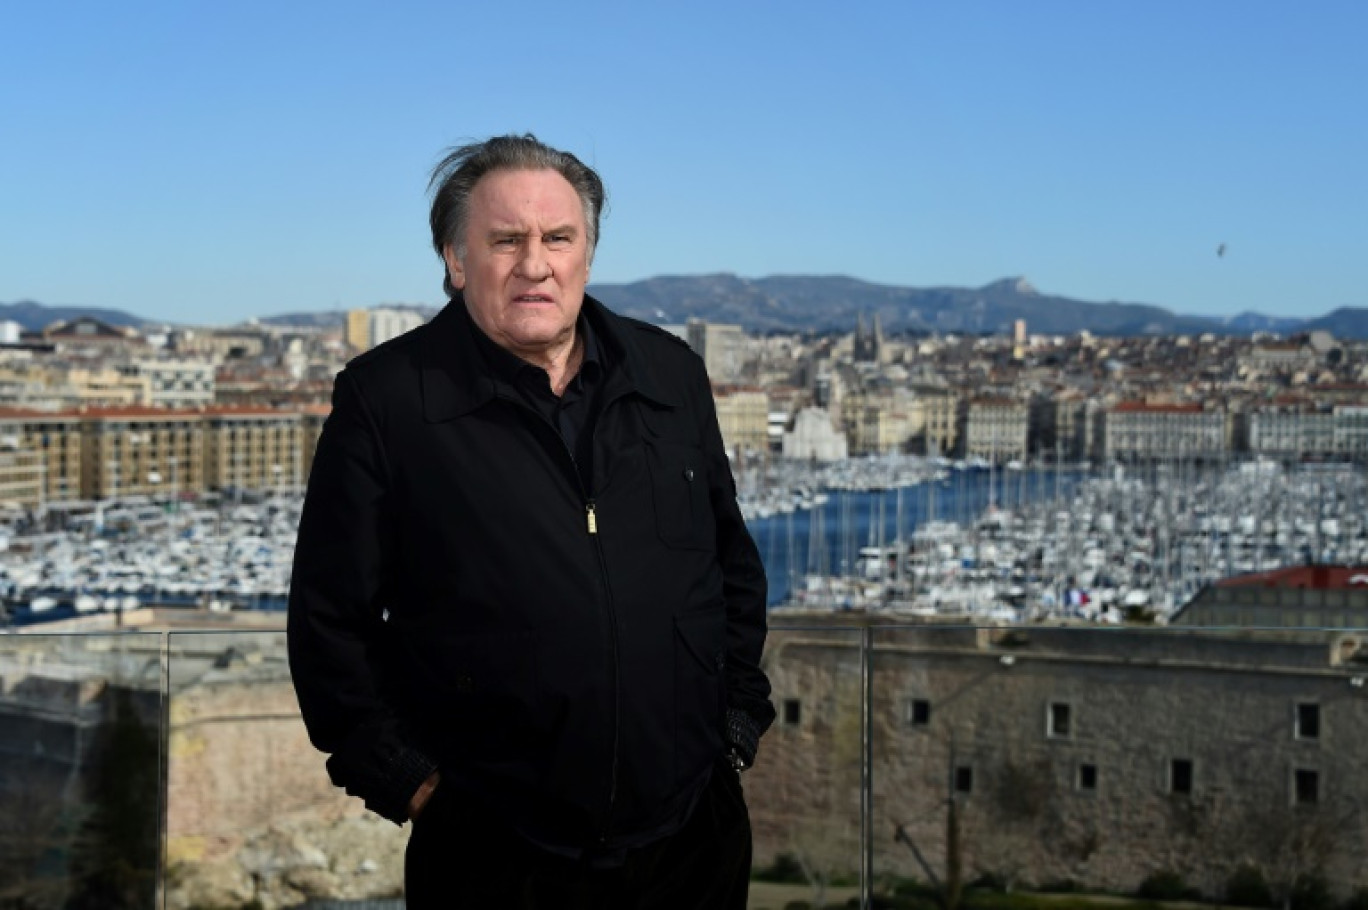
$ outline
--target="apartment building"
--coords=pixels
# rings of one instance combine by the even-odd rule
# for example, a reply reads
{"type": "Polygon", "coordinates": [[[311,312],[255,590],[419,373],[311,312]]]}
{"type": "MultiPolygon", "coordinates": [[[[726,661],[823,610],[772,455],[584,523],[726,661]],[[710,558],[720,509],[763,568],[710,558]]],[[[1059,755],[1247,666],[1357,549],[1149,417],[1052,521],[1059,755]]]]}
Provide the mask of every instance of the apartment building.
{"type": "Polygon", "coordinates": [[[1025,459],[1029,453],[1031,408],[1028,402],[999,398],[972,400],[967,406],[964,428],[964,451],[967,456],[982,458],[995,462],[1025,459]]]}
{"type": "Polygon", "coordinates": [[[1226,410],[1193,403],[1173,404],[1155,404],[1139,401],[1120,402],[1105,412],[1104,455],[1109,460],[1139,460],[1173,458],[1211,459],[1225,456],[1231,450],[1226,410]]]}
{"type": "Polygon", "coordinates": [[[142,359],[119,365],[115,369],[118,374],[138,383],[143,396],[137,403],[154,407],[177,408],[193,408],[212,405],[215,395],[215,366],[211,362],[195,360],[168,360],[142,359]]]}
{"type": "Polygon", "coordinates": [[[957,452],[960,436],[961,397],[947,389],[922,387],[914,390],[921,405],[923,418],[923,433],[926,453],[934,455],[950,455],[957,452]]]}
{"type": "Polygon", "coordinates": [[[39,453],[31,449],[9,448],[0,441],[0,510],[7,511],[37,508],[43,503],[43,468],[39,453]]]}
{"type": "Polygon", "coordinates": [[[358,351],[365,351],[422,325],[426,318],[417,311],[392,307],[375,307],[367,309],[355,309],[348,311],[345,327],[345,339],[349,346],[358,351]]]}
{"type": "Polygon", "coordinates": [[[912,439],[923,431],[925,422],[925,410],[921,400],[884,396],[857,396],[846,401],[843,410],[850,451],[853,455],[886,454],[907,451],[912,439]]]}
{"type": "Polygon", "coordinates": [[[1336,450],[1335,415],[1330,409],[1318,408],[1308,401],[1284,401],[1255,408],[1247,416],[1248,449],[1252,454],[1285,459],[1299,459],[1305,457],[1331,457],[1336,450]]]}
{"type": "Polygon", "coordinates": [[[198,411],[160,409],[147,406],[91,410],[71,417],[79,422],[81,437],[81,499],[100,500],[134,495],[175,496],[186,491],[198,492],[204,489],[204,427],[202,415],[198,411]]]}
{"type": "Polygon", "coordinates": [[[214,407],[204,413],[205,479],[207,488],[223,490],[301,489],[305,481],[304,446],[304,417],[299,411],[282,412],[265,409],[214,407]]]}
{"type": "Polygon", "coordinates": [[[74,412],[48,412],[26,409],[0,408],[0,449],[18,453],[32,453],[36,460],[40,483],[40,495],[33,504],[71,501],[82,498],[82,458],[83,438],[80,416],[74,412]]]}
{"type": "Polygon", "coordinates": [[[768,448],[769,399],[763,390],[751,387],[714,386],[714,396],[718,421],[724,445],[729,452],[735,454],[745,452],[765,452],[768,448]]]}
{"type": "Polygon", "coordinates": [[[745,355],[745,336],[743,328],[739,325],[710,323],[699,319],[689,319],[686,326],[686,339],[690,347],[703,358],[710,379],[716,383],[736,382],[740,377],[745,355]]]}

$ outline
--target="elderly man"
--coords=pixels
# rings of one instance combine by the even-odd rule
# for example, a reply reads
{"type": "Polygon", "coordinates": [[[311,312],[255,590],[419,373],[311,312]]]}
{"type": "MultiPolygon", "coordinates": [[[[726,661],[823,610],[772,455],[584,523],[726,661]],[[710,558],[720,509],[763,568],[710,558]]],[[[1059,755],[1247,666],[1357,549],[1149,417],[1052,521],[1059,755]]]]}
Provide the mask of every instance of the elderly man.
{"type": "Polygon", "coordinates": [[[452,152],[433,173],[432,234],[452,300],[430,323],[353,360],[334,382],[333,409],[318,444],[299,533],[289,612],[290,661],[304,719],[334,781],[387,819],[415,821],[405,863],[409,908],[744,908],[750,860],[750,830],[739,779],[773,717],[768,682],[759,665],[765,633],[766,584],[759,556],[740,516],[704,367],[683,343],[658,328],[615,315],[585,293],[605,195],[598,175],[574,157],[526,136],[499,136],[452,152]]]}

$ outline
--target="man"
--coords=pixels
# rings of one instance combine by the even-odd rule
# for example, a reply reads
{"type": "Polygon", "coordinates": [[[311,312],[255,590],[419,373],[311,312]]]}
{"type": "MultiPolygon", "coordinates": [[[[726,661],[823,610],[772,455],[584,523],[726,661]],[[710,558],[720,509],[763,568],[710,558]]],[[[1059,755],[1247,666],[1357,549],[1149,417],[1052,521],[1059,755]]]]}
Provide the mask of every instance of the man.
{"type": "Polygon", "coordinates": [[[319,441],[299,531],[289,613],[290,662],[305,721],[335,783],[396,823],[415,820],[405,865],[409,908],[744,908],[750,861],[750,830],[738,777],[773,717],[768,681],[758,665],[765,635],[765,577],[739,512],[705,372],[697,355],[659,328],[617,316],[585,293],[605,196],[592,169],[528,135],[497,137],[456,150],[434,171],[431,228],[451,301],[430,323],[355,359],[335,380],[333,409],[319,441]]]}

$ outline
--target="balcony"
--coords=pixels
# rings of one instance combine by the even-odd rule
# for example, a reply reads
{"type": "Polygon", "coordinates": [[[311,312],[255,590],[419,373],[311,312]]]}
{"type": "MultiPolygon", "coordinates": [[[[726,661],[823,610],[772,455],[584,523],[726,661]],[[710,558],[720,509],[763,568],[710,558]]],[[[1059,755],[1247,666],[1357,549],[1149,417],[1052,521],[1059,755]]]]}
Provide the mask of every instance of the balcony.
{"type": "MultiPolygon", "coordinates": [[[[1368,784],[1360,765],[1368,746],[1368,632],[1109,628],[843,625],[833,623],[774,627],[765,656],[779,716],[745,782],[756,840],[752,907],[1057,907],[1060,891],[1078,906],[1170,899],[1330,910],[1368,897],[1368,784]]],[[[400,907],[405,831],[370,814],[331,786],[299,720],[280,631],[137,631],[107,634],[0,635],[0,908],[400,907]]]]}

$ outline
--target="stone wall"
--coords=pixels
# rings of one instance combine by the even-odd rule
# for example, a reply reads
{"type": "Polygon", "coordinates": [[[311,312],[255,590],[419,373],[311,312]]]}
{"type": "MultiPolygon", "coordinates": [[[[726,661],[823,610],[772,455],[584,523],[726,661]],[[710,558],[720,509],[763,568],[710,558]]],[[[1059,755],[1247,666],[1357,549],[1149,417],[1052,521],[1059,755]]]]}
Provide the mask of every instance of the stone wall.
{"type": "MultiPolygon", "coordinates": [[[[1008,631],[929,629],[875,632],[873,703],[874,854],[876,871],[927,879],[930,873],[944,876],[950,803],[955,802],[965,879],[983,875],[1035,885],[1072,880],[1093,888],[1132,890],[1154,871],[1175,871],[1208,895],[1218,897],[1235,866],[1253,863],[1277,886],[1304,872],[1322,872],[1340,893],[1368,885],[1362,858],[1368,845],[1368,782],[1356,768],[1368,745],[1368,696],[1351,671],[1331,667],[1329,642],[1300,645],[1265,639],[1230,640],[1208,635],[1028,629],[1008,631]],[[1298,735],[1298,705],[1315,705],[1316,736],[1298,735]],[[1174,760],[1190,762],[1191,793],[1174,793],[1174,760]],[[1314,802],[1297,792],[1298,772],[1315,776],[1314,802]]],[[[858,738],[860,652],[853,645],[780,630],[769,658],[777,705],[796,699],[801,720],[770,732],[747,782],[757,833],[757,864],[800,848],[857,870],[858,764],[846,752],[858,738]]]]}
{"type": "Polygon", "coordinates": [[[361,803],[333,787],[326,773],[323,756],[308,743],[284,658],[283,636],[177,636],[172,656],[173,687],[169,708],[167,799],[167,908],[241,905],[255,899],[267,910],[297,905],[310,898],[374,898],[395,896],[401,892],[403,850],[407,832],[367,812],[361,803]]]}

